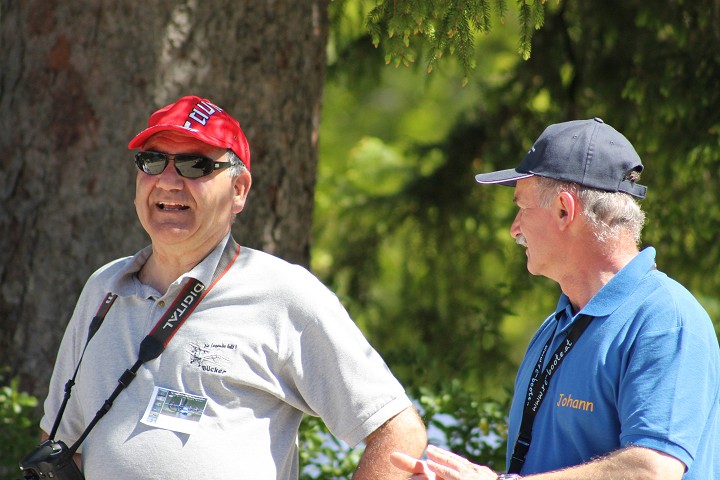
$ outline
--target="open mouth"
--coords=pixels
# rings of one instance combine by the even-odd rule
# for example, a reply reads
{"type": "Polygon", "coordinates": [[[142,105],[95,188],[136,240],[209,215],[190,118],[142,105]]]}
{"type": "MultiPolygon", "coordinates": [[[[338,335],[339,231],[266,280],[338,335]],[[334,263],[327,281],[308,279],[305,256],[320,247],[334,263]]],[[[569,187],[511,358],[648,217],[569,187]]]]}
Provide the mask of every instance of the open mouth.
{"type": "Polygon", "coordinates": [[[189,209],[190,208],[186,205],[175,203],[159,202],[156,204],[159,209],[165,211],[181,211],[189,209]]]}

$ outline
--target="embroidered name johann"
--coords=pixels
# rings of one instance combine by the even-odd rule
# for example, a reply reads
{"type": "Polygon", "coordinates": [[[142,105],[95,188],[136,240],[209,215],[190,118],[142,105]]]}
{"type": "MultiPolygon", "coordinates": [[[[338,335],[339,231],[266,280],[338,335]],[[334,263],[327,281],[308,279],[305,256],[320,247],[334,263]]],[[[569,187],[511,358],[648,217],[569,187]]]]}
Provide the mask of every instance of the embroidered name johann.
{"type": "Polygon", "coordinates": [[[560,407],[571,408],[573,409],[594,412],[594,403],[590,401],[583,400],[577,399],[572,398],[572,395],[567,395],[560,393],[558,403],[557,401],[556,406],[560,407]]]}

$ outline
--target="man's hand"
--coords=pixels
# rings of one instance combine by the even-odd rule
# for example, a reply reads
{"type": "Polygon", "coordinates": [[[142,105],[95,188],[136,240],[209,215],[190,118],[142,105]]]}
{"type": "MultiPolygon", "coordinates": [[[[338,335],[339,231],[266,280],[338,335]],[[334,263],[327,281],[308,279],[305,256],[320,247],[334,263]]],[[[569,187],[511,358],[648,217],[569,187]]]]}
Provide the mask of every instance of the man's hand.
{"type": "Polygon", "coordinates": [[[420,460],[400,452],[393,452],[390,457],[390,460],[393,465],[399,469],[413,474],[408,480],[439,480],[437,477],[429,468],[426,461],[420,460]]]}
{"type": "Polygon", "coordinates": [[[414,480],[495,480],[499,477],[494,471],[487,467],[474,464],[460,456],[434,446],[427,446],[427,462],[422,461],[398,452],[393,453],[390,458],[393,465],[406,472],[413,474],[409,479],[414,480]]]}

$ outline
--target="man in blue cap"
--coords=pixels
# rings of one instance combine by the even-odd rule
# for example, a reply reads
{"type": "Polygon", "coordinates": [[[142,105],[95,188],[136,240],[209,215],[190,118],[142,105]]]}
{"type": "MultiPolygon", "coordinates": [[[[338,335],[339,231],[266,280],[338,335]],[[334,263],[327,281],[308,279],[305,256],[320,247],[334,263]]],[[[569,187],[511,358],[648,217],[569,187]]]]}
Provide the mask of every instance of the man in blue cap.
{"type": "Polygon", "coordinates": [[[720,478],[720,350],[714,328],[705,310],[685,288],[657,269],[654,248],[638,249],[644,214],[637,201],[645,198],[647,188],[637,183],[643,166],[630,141],[610,126],[598,118],[551,125],[542,134],[517,168],[476,175],[478,183],[513,186],[518,212],[509,232],[526,250],[528,272],[555,280],[563,290],[556,309],[542,324],[531,341],[518,373],[510,412],[507,463],[510,472],[501,475],[444,450],[429,446],[426,463],[398,453],[392,456],[393,463],[419,479],[435,478],[453,480],[526,478],[531,479],[699,479],[720,478]]]}

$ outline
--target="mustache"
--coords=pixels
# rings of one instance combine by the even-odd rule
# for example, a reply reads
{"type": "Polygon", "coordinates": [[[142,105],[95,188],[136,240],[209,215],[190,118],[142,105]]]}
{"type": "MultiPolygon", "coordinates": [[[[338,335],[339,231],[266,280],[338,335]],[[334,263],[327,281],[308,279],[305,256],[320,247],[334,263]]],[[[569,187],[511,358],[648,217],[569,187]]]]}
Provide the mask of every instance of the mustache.
{"type": "Polygon", "coordinates": [[[515,238],[516,244],[525,247],[527,247],[527,243],[526,239],[523,234],[518,234],[515,238]]]}

